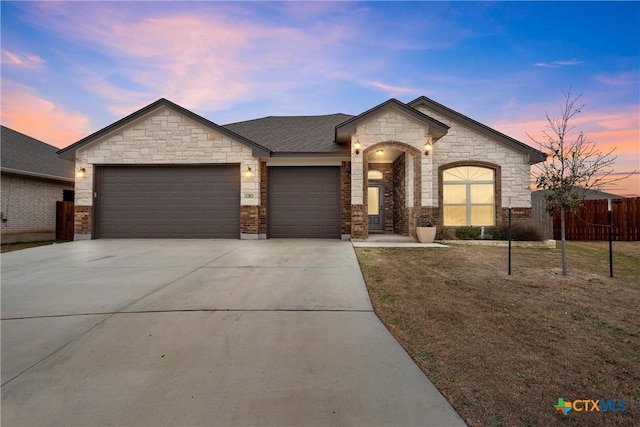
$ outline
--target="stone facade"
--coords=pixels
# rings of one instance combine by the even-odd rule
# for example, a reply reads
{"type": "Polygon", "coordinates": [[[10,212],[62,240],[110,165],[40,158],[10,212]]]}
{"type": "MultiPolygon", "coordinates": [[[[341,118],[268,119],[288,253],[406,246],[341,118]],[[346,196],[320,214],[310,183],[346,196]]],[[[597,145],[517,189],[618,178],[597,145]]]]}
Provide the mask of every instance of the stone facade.
{"type": "MultiPolygon", "coordinates": [[[[526,218],[530,211],[530,191],[528,186],[530,174],[529,154],[519,152],[422,106],[418,110],[451,127],[448,133],[432,145],[433,149],[428,155],[423,152],[425,142],[430,140],[428,125],[392,108],[358,125],[356,132],[352,137],[352,148],[356,141],[361,145],[360,153],[351,152],[352,170],[351,200],[354,205],[362,205],[367,213],[367,202],[366,189],[368,185],[367,171],[378,167],[368,163],[369,155],[379,148],[390,148],[403,153],[394,162],[391,183],[392,192],[390,209],[392,219],[390,224],[385,223],[385,231],[414,236],[418,222],[426,222],[429,218],[434,225],[442,224],[442,171],[447,168],[465,165],[480,165],[494,169],[496,198],[495,213],[496,226],[504,221],[504,209],[510,197],[512,205],[518,209],[518,217],[526,218]]],[[[367,224],[361,227],[357,221],[367,221],[366,214],[361,220],[360,212],[352,212],[352,229],[363,230],[364,236],[368,235],[367,224]]],[[[387,209],[385,201],[385,214],[387,209]]]]}
{"type": "MultiPolygon", "coordinates": [[[[442,225],[442,173],[447,168],[465,165],[481,165],[495,170],[495,213],[496,226],[505,221],[505,207],[510,199],[517,218],[530,216],[530,192],[528,187],[530,171],[529,155],[488,137],[469,127],[421,105],[419,111],[451,127],[448,133],[433,144],[433,151],[424,153],[424,144],[446,129],[394,100],[345,124],[344,138],[351,134],[351,157],[335,157],[329,160],[340,164],[340,232],[343,238],[349,236],[360,239],[368,237],[367,193],[369,169],[382,171],[385,191],[384,214],[384,232],[414,236],[416,226],[429,220],[435,225],[442,225]],[[375,152],[379,148],[394,154],[388,163],[376,162],[375,152]],[[356,154],[355,142],[361,145],[356,154]]],[[[95,165],[237,164],[241,171],[241,203],[240,224],[242,238],[266,238],[268,233],[268,166],[288,161],[302,166],[317,164],[317,157],[261,159],[254,157],[250,147],[211,126],[184,115],[167,105],[146,113],[129,124],[77,149],[76,169],[85,168],[85,177],[76,179],[76,237],[91,236],[94,170],[95,165]],[[248,176],[244,173],[249,167],[254,172],[248,176]]]]}
{"type": "MultiPolygon", "coordinates": [[[[432,194],[438,195],[436,174],[439,166],[455,162],[482,161],[500,166],[501,172],[500,182],[502,189],[498,203],[497,213],[502,206],[508,206],[509,196],[513,207],[530,208],[531,204],[529,155],[514,150],[450,119],[420,105],[418,110],[441,122],[450,126],[448,133],[434,144],[433,151],[429,157],[433,159],[433,167],[430,172],[434,178],[432,182],[436,185],[432,194]]],[[[437,197],[426,201],[425,206],[439,206],[437,197]]]]}
{"type": "Polygon", "coordinates": [[[63,190],[74,190],[74,185],[69,182],[42,179],[20,175],[3,173],[1,177],[1,205],[2,219],[0,223],[0,232],[3,243],[10,243],[20,241],[43,240],[51,240],[55,238],[56,228],[56,201],[63,201],[63,190]]]}
{"type": "MultiPolygon", "coordinates": [[[[263,175],[259,170],[259,160],[252,156],[252,151],[249,147],[195,121],[167,107],[163,107],[136,121],[120,131],[77,151],[76,169],[84,168],[87,172],[83,178],[76,178],[76,208],[89,207],[93,205],[93,190],[94,165],[115,165],[130,164],[134,165],[167,164],[239,164],[242,172],[250,168],[254,173],[248,177],[241,173],[241,206],[254,206],[258,215],[255,220],[259,222],[260,188],[260,179],[263,175]]],[[[255,216],[247,214],[248,210],[244,209],[241,218],[241,229],[256,230],[254,234],[258,234],[259,226],[246,223],[247,219],[255,216]]],[[[85,234],[76,229],[77,234],[85,234]]]]}

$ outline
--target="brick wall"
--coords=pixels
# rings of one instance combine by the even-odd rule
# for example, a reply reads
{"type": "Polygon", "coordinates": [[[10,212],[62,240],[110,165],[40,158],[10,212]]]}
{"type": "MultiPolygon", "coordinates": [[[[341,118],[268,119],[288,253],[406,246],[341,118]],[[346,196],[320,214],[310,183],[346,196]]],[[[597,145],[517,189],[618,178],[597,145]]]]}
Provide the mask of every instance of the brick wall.
{"type": "Polygon", "coordinates": [[[92,233],[92,206],[80,206],[76,205],[74,208],[75,212],[74,216],[75,218],[75,236],[76,240],[90,238],[92,233]]]}
{"type": "Polygon", "coordinates": [[[260,162],[260,195],[259,218],[259,229],[258,233],[264,238],[267,234],[267,218],[268,214],[267,210],[268,206],[268,171],[266,162],[260,162]]]}
{"type": "Polygon", "coordinates": [[[240,221],[241,235],[245,235],[242,237],[253,237],[257,239],[260,229],[260,223],[259,219],[260,215],[258,206],[241,206],[241,217],[240,221]]]}
{"type": "Polygon", "coordinates": [[[351,198],[351,162],[345,161],[342,163],[340,172],[341,178],[341,235],[346,236],[351,234],[352,219],[351,198]]]}
{"type": "Polygon", "coordinates": [[[368,235],[368,224],[366,220],[367,216],[366,215],[365,207],[362,205],[352,205],[351,208],[352,212],[351,237],[355,239],[365,239],[368,235]]]}
{"type": "Polygon", "coordinates": [[[393,218],[394,220],[393,227],[395,231],[400,234],[408,234],[409,227],[408,222],[406,202],[406,188],[405,153],[402,153],[394,162],[392,166],[393,170],[393,178],[394,194],[393,198],[394,202],[393,210],[394,214],[393,218]]]}
{"type": "Polygon", "coordinates": [[[36,233],[46,235],[46,238],[55,238],[56,222],[56,201],[63,201],[63,190],[74,190],[73,183],[68,183],[3,173],[1,177],[1,204],[0,209],[6,221],[0,221],[0,231],[3,242],[23,240],[27,238],[26,234],[36,233]]]}

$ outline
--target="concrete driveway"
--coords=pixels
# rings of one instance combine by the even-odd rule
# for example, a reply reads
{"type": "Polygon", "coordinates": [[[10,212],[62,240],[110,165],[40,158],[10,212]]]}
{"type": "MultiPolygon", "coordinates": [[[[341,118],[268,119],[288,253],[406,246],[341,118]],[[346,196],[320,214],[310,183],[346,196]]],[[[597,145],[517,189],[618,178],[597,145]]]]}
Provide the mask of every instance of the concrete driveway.
{"type": "Polygon", "coordinates": [[[2,255],[2,425],[401,425],[448,426],[465,424],[374,315],[351,243],[338,241],[312,240],[221,241],[211,240],[94,240],[40,247],[2,255]]]}

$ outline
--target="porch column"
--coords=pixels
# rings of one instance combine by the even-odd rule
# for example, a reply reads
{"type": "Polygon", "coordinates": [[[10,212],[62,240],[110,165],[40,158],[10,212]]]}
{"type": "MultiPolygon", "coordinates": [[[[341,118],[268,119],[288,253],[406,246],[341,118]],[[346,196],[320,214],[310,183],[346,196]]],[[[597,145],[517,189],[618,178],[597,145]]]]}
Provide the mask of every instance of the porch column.
{"type": "Polygon", "coordinates": [[[356,152],[355,146],[358,138],[354,135],[351,142],[351,231],[351,237],[355,239],[363,239],[367,237],[367,230],[366,223],[367,217],[364,208],[364,202],[363,198],[364,190],[364,166],[363,155],[364,147],[360,147],[358,155],[356,152]]]}

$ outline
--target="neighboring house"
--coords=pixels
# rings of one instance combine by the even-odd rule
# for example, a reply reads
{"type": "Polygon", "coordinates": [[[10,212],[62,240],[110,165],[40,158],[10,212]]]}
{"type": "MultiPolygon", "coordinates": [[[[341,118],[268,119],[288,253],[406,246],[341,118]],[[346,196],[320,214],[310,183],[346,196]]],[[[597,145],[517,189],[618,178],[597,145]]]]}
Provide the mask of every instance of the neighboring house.
{"type": "Polygon", "coordinates": [[[57,148],[6,127],[2,125],[0,134],[1,180],[1,220],[0,227],[2,244],[25,241],[50,240],[55,239],[56,229],[56,201],[62,201],[65,189],[72,194],[74,187],[74,163],[56,156],[57,148]]]}
{"type": "Polygon", "coordinates": [[[237,238],[248,239],[294,237],[366,239],[370,233],[381,232],[414,235],[416,226],[427,217],[440,226],[495,225],[505,222],[509,199],[516,219],[531,217],[530,165],[545,160],[545,154],[422,96],[407,104],[391,99],[359,115],[336,114],[321,116],[269,117],[220,126],[163,98],[62,150],[59,156],[76,162],[76,169],[85,171],[84,177],[76,179],[76,238],[129,238],[138,237],[237,238]]]}
{"type": "MultiPolygon", "coordinates": [[[[584,195],[584,200],[591,200],[614,199],[619,199],[626,197],[618,195],[597,190],[582,188],[584,187],[575,187],[575,191],[580,194],[584,195]]],[[[538,201],[543,202],[545,194],[550,190],[538,190],[531,192],[532,200],[534,204],[538,201]]]]}

